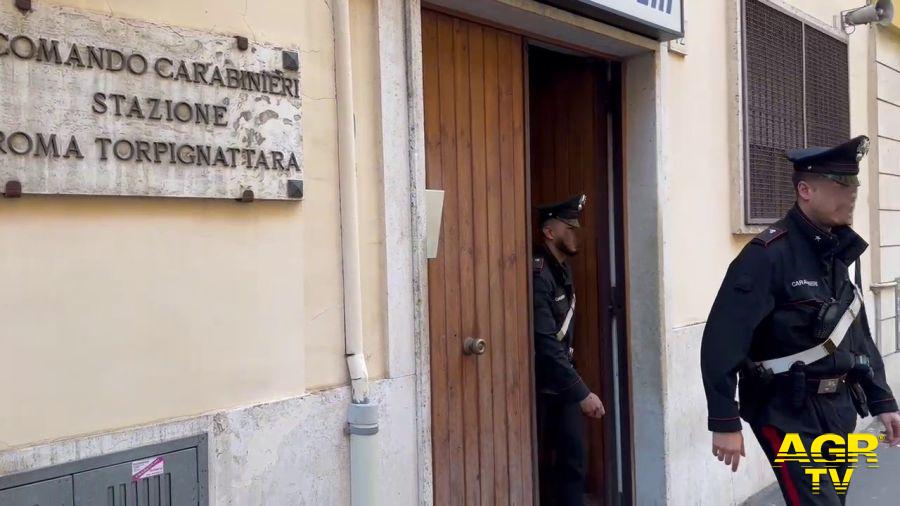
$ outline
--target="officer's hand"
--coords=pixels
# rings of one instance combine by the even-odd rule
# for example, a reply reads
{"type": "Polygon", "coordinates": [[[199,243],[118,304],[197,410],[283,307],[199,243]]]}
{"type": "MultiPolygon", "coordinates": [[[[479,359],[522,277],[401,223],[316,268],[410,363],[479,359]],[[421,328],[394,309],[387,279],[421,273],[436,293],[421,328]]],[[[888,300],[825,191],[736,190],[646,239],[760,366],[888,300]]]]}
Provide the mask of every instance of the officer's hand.
{"type": "Polygon", "coordinates": [[[735,432],[714,432],[712,440],[713,445],[712,452],[719,460],[732,467],[733,472],[737,471],[740,459],[745,454],[743,437],[741,431],[735,432]]]}
{"type": "Polygon", "coordinates": [[[891,446],[897,446],[900,442],[900,413],[896,412],[889,413],[885,413],[878,415],[879,420],[881,421],[885,428],[885,442],[891,446]]]}
{"type": "Polygon", "coordinates": [[[598,396],[591,392],[587,397],[580,402],[580,407],[583,413],[588,416],[594,418],[601,418],[605,413],[604,407],[598,396]]]}

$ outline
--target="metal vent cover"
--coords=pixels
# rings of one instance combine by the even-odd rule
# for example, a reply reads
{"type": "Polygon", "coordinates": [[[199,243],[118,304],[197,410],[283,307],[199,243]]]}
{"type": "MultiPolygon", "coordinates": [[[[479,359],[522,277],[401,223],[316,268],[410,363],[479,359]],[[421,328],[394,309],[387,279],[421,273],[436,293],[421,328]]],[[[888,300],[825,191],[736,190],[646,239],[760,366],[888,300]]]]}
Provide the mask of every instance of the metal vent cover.
{"type": "Polygon", "coordinates": [[[848,50],[847,45],[830,36],[813,29],[806,29],[806,62],[807,146],[827,146],[846,141],[850,136],[849,72],[848,50]]]}
{"type": "Polygon", "coordinates": [[[849,137],[849,80],[847,44],[760,0],[744,0],[743,36],[745,153],[746,224],[769,224],[782,217],[795,201],[791,182],[792,166],[784,156],[784,151],[789,148],[833,144],[849,137]]]}

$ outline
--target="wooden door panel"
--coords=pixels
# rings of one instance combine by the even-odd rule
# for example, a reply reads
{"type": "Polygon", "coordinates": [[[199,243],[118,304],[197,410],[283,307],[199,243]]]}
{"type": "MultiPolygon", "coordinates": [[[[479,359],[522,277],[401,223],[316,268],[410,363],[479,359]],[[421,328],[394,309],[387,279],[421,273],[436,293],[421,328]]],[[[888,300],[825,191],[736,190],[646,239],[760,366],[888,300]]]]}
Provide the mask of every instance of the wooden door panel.
{"type": "Polygon", "coordinates": [[[528,299],[527,216],[525,178],[524,99],[524,61],[521,37],[428,10],[422,15],[427,187],[445,190],[444,212],[438,258],[429,261],[429,322],[431,350],[432,414],[435,503],[440,504],[528,504],[532,503],[531,341],[528,331],[528,299]],[[464,355],[464,342],[468,337],[485,339],[488,350],[482,355],[464,355]]]}
{"type": "MultiPolygon", "coordinates": [[[[509,503],[510,482],[507,462],[509,454],[507,445],[508,435],[507,406],[504,401],[507,397],[505,368],[506,362],[506,342],[502,339],[491,343],[492,348],[490,355],[491,374],[488,379],[493,397],[489,397],[493,410],[493,419],[495,500],[497,504],[509,503]]],[[[498,32],[487,30],[483,32],[484,42],[484,63],[485,167],[500,167],[500,140],[499,129],[486,126],[499,124],[499,109],[500,99],[499,84],[500,78],[498,65],[500,52],[498,32]]],[[[500,170],[486,170],[486,194],[493,197],[486,200],[488,239],[488,259],[503,258],[502,242],[496,239],[503,235],[504,221],[502,201],[497,196],[501,195],[502,184],[500,170]]],[[[491,336],[502,336],[505,332],[504,328],[503,273],[495,259],[488,266],[488,302],[491,336]]]]}

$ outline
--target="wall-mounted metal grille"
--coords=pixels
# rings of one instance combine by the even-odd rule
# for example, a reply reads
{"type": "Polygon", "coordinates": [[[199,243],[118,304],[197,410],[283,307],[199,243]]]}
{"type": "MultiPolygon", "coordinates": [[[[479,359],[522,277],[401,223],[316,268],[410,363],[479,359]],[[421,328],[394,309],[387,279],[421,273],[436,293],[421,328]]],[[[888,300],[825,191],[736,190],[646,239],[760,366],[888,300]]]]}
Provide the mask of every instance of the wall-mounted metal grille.
{"type": "Polygon", "coordinates": [[[850,135],[849,82],[848,54],[846,44],[830,36],[813,29],[806,29],[806,66],[807,140],[809,146],[825,146],[837,144],[847,140],[850,135]]]}
{"type": "Polygon", "coordinates": [[[781,218],[794,202],[794,193],[791,182],[792,166],[783,155],[786,149],[815,145],[828,145],[849,138],[849,84],[847,46],[843,42],[760,0],[744,0],[743,47],[744,82],[745,159],[746,219],[748,224],[766,224],[781,218]]]}
{"type": "Polygon", "coordinates": [[[197,505],[199,498],[199,482],[197,472],[197,450],[194,448],[161,455],[165,462],[165,473],[137,480],[133,479],[131,461],[81,473],[74,474],[74,506],[86,505],[121,506],[164,506],[197,505]]]}

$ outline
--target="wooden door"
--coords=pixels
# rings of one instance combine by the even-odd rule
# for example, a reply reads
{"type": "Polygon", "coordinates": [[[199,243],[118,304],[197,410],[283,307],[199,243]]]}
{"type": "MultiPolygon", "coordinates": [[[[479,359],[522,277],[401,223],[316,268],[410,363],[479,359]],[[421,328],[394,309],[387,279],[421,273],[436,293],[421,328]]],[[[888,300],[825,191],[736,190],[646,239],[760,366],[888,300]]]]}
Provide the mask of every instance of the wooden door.
{"type": "Polygon", "coordinates": [[[434,498],[436,504],[531,504],[533,500],[531,340],[529,334],[529,277],[527,204],[525,175],[524,74],[523,41],[519,36],[428,10],[422,15],[427,188],[445,190],[444,210],[438,257],[428,262],[434,498]],[[485,339],[486,351],[481,355],[464,353],[466,338],[485,339]]]}
{"type": "Polygon", "coordinates": [[[611,504],[617,502],[615,464],[616,455],[613,417],[617,416],[613,388],[613,353],[610,311],[611,295],[609,168],[609,133],[610,93],[607,75],[608,63],[602,60],[568,55],[531,46],[529,50],[530,149],[532,204],[536,206],[559,201],[581,193],[587,194],[587,203],[581,218],[579,255],[571,260],[578,307],[575,317],[574,355],[577,370],[589,388],[603,400],[607,415],[601,420],[585,420],[588,458],[587,492],[594,503],[611,504]]]}

